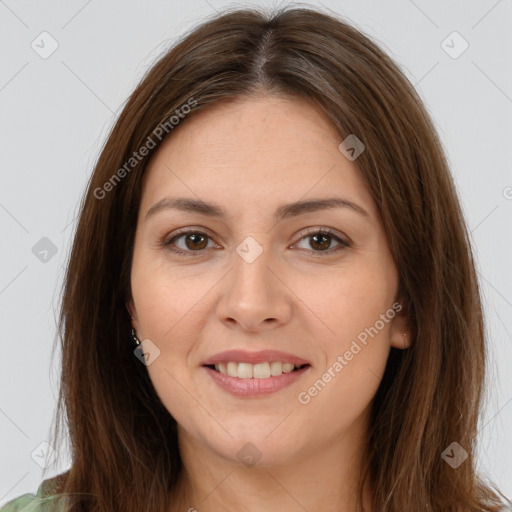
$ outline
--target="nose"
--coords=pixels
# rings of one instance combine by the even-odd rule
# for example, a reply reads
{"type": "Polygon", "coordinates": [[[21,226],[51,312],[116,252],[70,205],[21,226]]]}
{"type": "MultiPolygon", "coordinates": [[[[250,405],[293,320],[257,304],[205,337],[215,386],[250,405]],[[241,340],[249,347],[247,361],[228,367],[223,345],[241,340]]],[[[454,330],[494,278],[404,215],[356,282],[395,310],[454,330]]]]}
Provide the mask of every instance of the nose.
{"type": "MultiPolygon", "coordinates": [[[[279,266],[272,257],[270,249],[262,247],[262,252],[255,258],[249,253],[249,257],[242,251],[233,254],[233,267],[229,272],[225,279],[221,297],[217,306],[217,313],[220,320],[229,328],[233,328],[237,326],[245,331],[254,332],[273,329],[288,322],[291,317],[293,292],[286,286],[285,281],[279,271],[279,266]]],[[[256,250],[253,245],[251,251],[256,250]]]]}

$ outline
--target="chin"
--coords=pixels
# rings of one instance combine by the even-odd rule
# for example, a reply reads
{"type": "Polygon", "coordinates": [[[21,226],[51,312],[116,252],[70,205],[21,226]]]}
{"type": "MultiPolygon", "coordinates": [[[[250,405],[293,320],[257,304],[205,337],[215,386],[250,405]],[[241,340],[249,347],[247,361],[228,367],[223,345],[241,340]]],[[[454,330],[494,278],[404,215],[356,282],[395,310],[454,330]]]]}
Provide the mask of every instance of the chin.
{"type": "Polygon", "coordinates": [[[231,438],[227,433],[222,440],[211,440],[205,439],[206,442],[217,455],[235,464],[247,467],[267,468],[292,462],[300,457],[299,449],[300,445],[299,440],[284,429],[279,433],[266,425],[262,428],[250,428],[245,425],[241,432],[235,433],[230,428],[231,438]]]}

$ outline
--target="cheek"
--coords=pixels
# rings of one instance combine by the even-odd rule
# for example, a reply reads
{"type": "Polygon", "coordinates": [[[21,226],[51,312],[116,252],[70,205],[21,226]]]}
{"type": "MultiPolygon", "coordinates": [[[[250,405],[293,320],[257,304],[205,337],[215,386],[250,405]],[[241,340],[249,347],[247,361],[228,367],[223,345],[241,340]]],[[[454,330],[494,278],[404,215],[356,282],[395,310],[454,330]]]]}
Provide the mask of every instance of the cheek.
{"type": "Polygon", "coordinates": [[[380,262],[361,261],[361,263],[329,272],[329,276],[320,278],[316,277],[307,278],[301,277],[294,291],[315,314],[323,338],[331,342],[328,347],[335,346],[337,350],[341,350],[366,329],[371,328],[378,321],[378,329],[383,336],[388,332],[390,324],[386,322],[383,326],[380,319],[393,305],[396,292],[396,280],[393,272],[380,262]]]}
{"type": "Polygon", "coordinates": [[[207,276],[199,278],[191,277],[192,267],[173,268],[166,259],[165,251],[152,252],[148,250],[142,252],[134,261],[131,275],[132,291],[136,306],[139,326],[144,336],[155,340],[155,342],[164,343],[174,335],[175,331],[179,330],[189,322],[188,315],[192,313],[213,283],[209,284],[212,278],[207,276]]]}
{"type": "Polygon", "coordinates": [[[343,367],[342,371],[337,371],[331,362],[317,378],[308,383],[309,387],[302,390],[300,406],[304,408],[304,415],[309,418],[319,418],[325,434],[332,434],[349,429],[360,418],[369,411],[370,405],[379,387],[387,359],[388,349],[382,345],[376,349],[373,347],[364,349],[343,367]]]}
{"type": "Polygon", "coordinates": [[[384,373],[390,350],[389,331],[394,311],[390,308],[383,307],[385,301],[376,301],[372,302],[368,300],[359,310],[356,306],[350,310],[350,302],[345,303],[346,309],[337,310],[337,317],[332,311],[331,321],[336,333],[335,339],[331,336],[324,339],[322,348],[325,353],[326,362],[305,382],[298,400],[306,409],[307,416],[321,418],[326,432],[347,429],[369,406],[378,389],[384,373]]]}
{"type": "Polygon", "coordinates": [[[211,305],[207,295],[209,290],[215,290],[214,286],[217,281],[212,275],[192,276],[192,268],[178,271],[165,264],[156,264],[150,261],[145,266],[141,260],[139,267],[132,273],[132,290],[137,309],[139,339],[150,339],[158,349],[158,357],[146,368],[157,393],[170,412],[174,413],[190,405],[190,397],[183,388],[190,379],[191,361],[197,359],[195,352],[209,316],[208,309],[211,305]]]}
{"type": "Polygon", "coordinates": [[[381,264],[372,265],[367,262],[360,266],[338,272],[331,276],[329,289],[309,286],[309,295],[306,297],[306,287],[302,291],[305,303],[315,305],[314,310],[323,334],[317,338],[325,355],[325,365],[317,371],[309,383],[311,392],[311,402],[317,403],[313,407],[326,407],[327,414],[333,416],[346,415],[348,411],[362,411],[373,397],[380,383],[390,351],[390,329],[395,313],[393,306],[396,289],[395,274],[381,264]]]}

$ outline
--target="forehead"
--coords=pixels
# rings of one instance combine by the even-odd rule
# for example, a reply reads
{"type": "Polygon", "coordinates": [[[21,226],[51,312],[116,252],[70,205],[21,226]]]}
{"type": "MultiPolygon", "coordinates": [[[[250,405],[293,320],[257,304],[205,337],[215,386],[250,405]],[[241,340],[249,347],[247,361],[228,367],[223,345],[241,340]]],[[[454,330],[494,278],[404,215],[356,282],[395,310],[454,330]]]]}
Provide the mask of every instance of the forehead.
{"type": "Polygon", "coordinates": [[[340,194],[365,204],[366,210],[375,215],[373,201],[354,162],[349,161],[339,150],[340,136],[321,112],[310,103],[301,99],[270,96],[255,97],[215,105],[204,111],[196,111],[168,136],[149,162],[143,181],[143,195],[141,208],[146,210],[156,201],[165,196],[185,196],[231,202],[233,207],[254,204],[263,209],[285,201],[295,201],[312,196],[340,194]]]}

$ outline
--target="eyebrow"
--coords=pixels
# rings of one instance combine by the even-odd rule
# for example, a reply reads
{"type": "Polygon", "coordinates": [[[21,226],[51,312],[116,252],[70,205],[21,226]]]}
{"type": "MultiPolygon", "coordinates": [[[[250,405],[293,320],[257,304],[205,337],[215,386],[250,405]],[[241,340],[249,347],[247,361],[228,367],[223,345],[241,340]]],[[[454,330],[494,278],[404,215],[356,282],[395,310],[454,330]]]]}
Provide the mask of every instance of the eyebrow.
{"type": "MultiPolygon", "coordinates": [[[[347,208],[365,217],[369,218],[370,216],[364,208],[349,200],[336,197],[313,199],[304,201],[300,201],[279,206],[274,213],[274,219],[277,223],[285,219],[308,213],[315,212],[326,209],[341,208],[347,208]]],[[[171,198],[167,197],[160,200],[150,207],[146,214],[146,220],[159,212],[170,209],[174,209],[190,213],[193,213],[209,217],[224,219],[227,217],[227,211],[221,206],[198,199],[188,198],[171,198]]]]}

